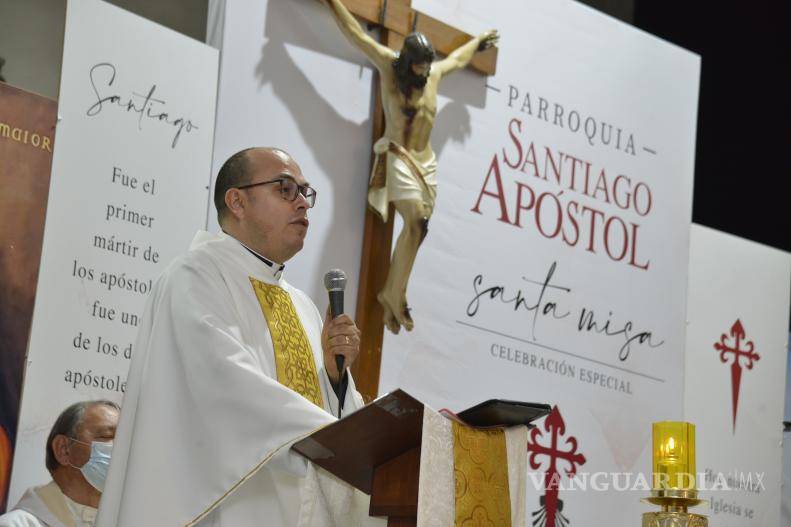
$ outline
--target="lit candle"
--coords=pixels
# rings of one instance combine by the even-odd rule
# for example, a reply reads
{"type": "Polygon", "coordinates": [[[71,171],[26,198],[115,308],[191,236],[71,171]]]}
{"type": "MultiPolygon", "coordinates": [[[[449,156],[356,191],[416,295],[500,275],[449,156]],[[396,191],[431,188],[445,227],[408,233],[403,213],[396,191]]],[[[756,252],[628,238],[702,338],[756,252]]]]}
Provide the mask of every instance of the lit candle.
{"type": "Polygon", "coordinates": [[[653,489],[658,490],[692,490],[696,489],[695,480],[695,427],[692,423],[667,421],[653,423],[653,489]]]}

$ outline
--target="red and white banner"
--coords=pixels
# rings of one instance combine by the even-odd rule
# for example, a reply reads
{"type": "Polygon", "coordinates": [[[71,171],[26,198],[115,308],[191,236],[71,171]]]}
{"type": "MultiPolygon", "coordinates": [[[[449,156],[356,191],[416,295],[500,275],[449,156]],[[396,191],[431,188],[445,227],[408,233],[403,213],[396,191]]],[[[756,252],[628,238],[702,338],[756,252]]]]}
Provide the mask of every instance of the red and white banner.
{"type": "MultiPolygon", "coordinates": [[[[571,474],[650,472],[651,422],[682,418],[686,285],[700,57],[575,2],[552,0],[475,2],[468,0],[453,3],[415,0],[413,7],[474,34],[493,27],[502,33],[496,76],[486,78],[468,70],[443,80],[433,143],[438,155],[438,199],[426,239],[419,251],[407,293],[415,328],[410,334],[385,335],[380,392],[400,387],[437,408],[461,409],[491,397],[556,404],[556,413],[531,436],[531,469],[548,477],[555,471],[567,485],[571,474]]],[[[645,491],[618,492],[611,478],[595,482],[599,491],[544,491],[529,487],[526,506],[540,524],[585,525],[605,516],[612,525],[638,523],[645,491]]],[[[617,486],[629,488],[640,482],[618,480],[617,486]]]]}
{"type": "Polygon", "coordinates": [[[685,394],[685,419],[697,425],[697,472],[703,475],[701,484],[709,488],[704,497],[710,500],[709,514],[712,524],[725,527],[780,526],[780,509],[782,472],[784,396],[785,392],[789,310],[789,291],[791,287],[791,254],[694,224],[691,232],[685,394]]]}

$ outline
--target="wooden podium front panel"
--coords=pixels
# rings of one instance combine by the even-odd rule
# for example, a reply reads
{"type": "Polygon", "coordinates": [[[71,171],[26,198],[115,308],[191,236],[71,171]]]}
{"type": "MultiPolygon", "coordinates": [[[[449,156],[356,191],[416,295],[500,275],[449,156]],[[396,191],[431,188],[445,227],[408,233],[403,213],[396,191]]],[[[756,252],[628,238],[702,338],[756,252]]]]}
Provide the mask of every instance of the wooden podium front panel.
{"type": "Polygon", "coordinates": [[[416,527],[416,518],[408,517],[409,518],[395,517],[388,518],[388,522],[387,527],[416,527]]]}
{"type": "Polygon", "coordinates": [[[377,467],[374,471],[370,507],[369,516],[384,516],[416,519],[418,499],[420,459],[420,448],[415,448],[377,467]]]}
{"type": "MultiPolygon", "coordinates": [[[[374,474],[376,469],[414,449],[420,449],[422,434],[423,404],[399,389],[376,400],[339,421],[331,424],[293,445],[292,449],[347,483],[367,494],[372,494],[374,474]]],[[[419,465],[414,465],[414,470],[418,473],[419,465]]]]}

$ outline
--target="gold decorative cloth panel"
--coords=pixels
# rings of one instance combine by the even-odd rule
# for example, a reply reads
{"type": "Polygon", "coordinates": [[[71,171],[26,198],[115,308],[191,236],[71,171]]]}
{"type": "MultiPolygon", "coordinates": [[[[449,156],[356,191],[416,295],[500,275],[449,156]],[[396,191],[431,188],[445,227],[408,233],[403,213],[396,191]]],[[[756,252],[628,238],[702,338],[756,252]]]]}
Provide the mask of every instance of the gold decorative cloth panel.
{"type": "Polygon", "coordinates": [[[314,359],[313,351],[289,294],[279,286],[265,283],[254,278],[249,277],[269,328],[273,344],[278,382],[295,391],[323,409],[323,400],[314,359]]]}
{"type": "Polygon", "coordinates": [[[511,527],[511,508],[508,475],[507,455],[505,435],[503,429],[491,430],[474,429],[453,421],[455,496],[455,527],[511,527]]]}

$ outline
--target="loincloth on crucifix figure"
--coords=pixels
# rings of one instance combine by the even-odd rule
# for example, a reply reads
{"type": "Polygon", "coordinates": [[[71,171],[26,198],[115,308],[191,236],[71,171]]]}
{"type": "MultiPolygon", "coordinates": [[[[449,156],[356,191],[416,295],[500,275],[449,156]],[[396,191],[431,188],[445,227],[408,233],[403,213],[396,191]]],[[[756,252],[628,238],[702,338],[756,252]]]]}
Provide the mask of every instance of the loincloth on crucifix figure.
{"type": "Polygon", "coordinates": [[[383,222],[387,223],[389,203],[393,202],[396,210],[402,217],[404,225],[396,243],[385,285],[376,296],[383,309],[385,326],[393,333],[398,333],[401,327],[411,330],[413,325],[406,299],[406,288],[418,248],[427,235],[429,220],[433,212],[437,191],[437,158],[432,151],[427,161],[421,162],[403,146],[387,137],[382,137],[374,145],[375,158],[369,183],[368,204],[383,222]]]}
{"type": "Polygon", "coordinates": [[[388,222],[388,206],[390,201],[410,200],[421,201],[429,213],[433,212],[437,191],[437,165],[436,156],[432,155],[429,162],[423,163],[414,158],[404,147],[383,136],[374,146],[375,158],[370,178],[368,194],[368,205],[379,217],[384,222],[388,222]]]}

